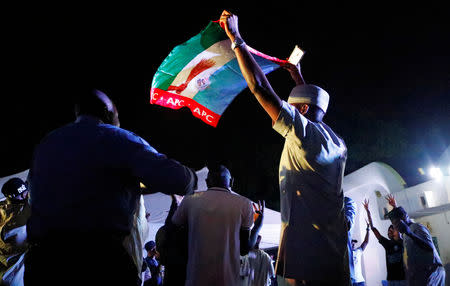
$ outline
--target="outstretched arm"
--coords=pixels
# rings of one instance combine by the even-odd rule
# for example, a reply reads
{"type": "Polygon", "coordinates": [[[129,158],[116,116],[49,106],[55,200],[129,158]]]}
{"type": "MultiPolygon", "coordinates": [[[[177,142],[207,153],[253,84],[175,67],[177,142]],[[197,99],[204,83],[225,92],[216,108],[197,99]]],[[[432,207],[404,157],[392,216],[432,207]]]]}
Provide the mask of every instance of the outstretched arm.
{"type": "Polygon", "coordinates": [[[179,204],[180,204],[182,199],[183,199],[183,196],[172,194],[171,196],[172,200],[170,208],[168,214],[167,218],[166,216],[165,224],[172,224],[172,217],[177,209],[179,204]]]}
{"type": "Polygon", "coordinates": [[[367,223],[366,230],[366,234],[363,242],[360,247],[361,247],[362,250],[366,250],[365,249],[369,241],[369,235],[370,227],[369,223],[367,223]]]}
{"type": "Polygon", "coordinates": [[[300,85],[305,84],[305,82],[301,73],[301,70],[300,63],[296,64],[298,65],[294,65],[289,62],[287,62],[287,63],[283,65],[283,68],[287,70],[290,74],[293,80],[296,84],[296,85],[300,85]]]}
{"type": "Polygon", "coordinates": [[[238,30],[238,17],[232,14],[227,11],[223,11],[220,20],[220,24],[225,30],[227,35],[233,43],[238,43],[234,49],[241,71],[247,83],[250,90],[255,96],[258,101],[271,118],[274,123],[277,119],[282,105],[282,101],[274,91],[271,86],[265,75],[247,48],[238,30]]]}
{"type": "Polygon", "coordinates": [[[240,236],[240,254],[242,255],[246,255],[254,246],[256,242],[259,233],[262,226],[264,215],[265,201],[262,202],[258,202],[258,205],[254,204],[253,203],[253,207],[257,216],[256,220],[254,221],[254,225],[251,231],[247,229],[241,229],[240,236]]]}
{"type": "Polygon", "coordinates": [[[371,215],[369,208],[369,200],[367,199],[365,199],[363,203],[364,208],[366,211],[366,212],[368,219],[370,227],[374,234],[378,240],[382,239],[383,237],[379,232],[373,225],[373,223],[371,215]]]}
{"type": "Polygon", "coordinates": [[[403,234],[408,236],[420,247],[425,250],[429,251],[433,251],[433,243],[430,235],[424,230],[418,230],[417,233],[412,232],[408,225],[400,219],[394,226],[397,230],[403,234]]]}

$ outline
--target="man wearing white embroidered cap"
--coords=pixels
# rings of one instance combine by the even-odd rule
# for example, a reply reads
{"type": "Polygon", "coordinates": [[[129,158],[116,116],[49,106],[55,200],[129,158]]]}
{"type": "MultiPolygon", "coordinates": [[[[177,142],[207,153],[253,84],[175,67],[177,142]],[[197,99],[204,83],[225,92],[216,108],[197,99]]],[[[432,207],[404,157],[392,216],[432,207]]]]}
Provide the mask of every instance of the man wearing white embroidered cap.
{"type": "Polygon", "coordinates": [[[286,139],[279,166],[280,192],[280,207],[282,223],[280,242],[276,270],[278,285],[350,285],[347,245],[347,229],[343,208],[343,193],[341,187],[347,153],[345,142],[332,131],[322,120],[328,107],[329,95],[322,88],[304,83],[299,66],[287,64],[287,68],[297,85],[292,91],[287,102],[283,101],[275,92],[248,49],[238,30],[238,17],[224,10],[221,16],[220,23],[230,39],[242,73],[248,84],[250,90],[267,113],[271,117],[274,129],[286,139]]]}
{"type": "Polygon", "coordinates": [[[312,104],[317,106],[322,109],[322,111],[326,112],[328,107],[329,100],[329,96],[327,92],[321,88],[317,86],[310,84],[305,84],[301,85],[298,85],[293,88],[288,99],[288,103],[291,104],[301,103],[306,104],[312,104]]]}

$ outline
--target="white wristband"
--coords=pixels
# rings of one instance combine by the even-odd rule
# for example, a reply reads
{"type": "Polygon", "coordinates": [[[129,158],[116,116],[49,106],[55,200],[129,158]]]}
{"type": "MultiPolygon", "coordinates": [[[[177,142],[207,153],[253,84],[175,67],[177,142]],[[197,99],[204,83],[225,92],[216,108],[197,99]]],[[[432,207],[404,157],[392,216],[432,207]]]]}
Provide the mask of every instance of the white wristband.
{"type": "Polygon", "coordinates": [[[232,50],[233,50],[238,47],[240,47],[246,44],[245,43],[241,38],[240,38],[239,37],[235,38],[235,39],[231,46],[232,50]]]}

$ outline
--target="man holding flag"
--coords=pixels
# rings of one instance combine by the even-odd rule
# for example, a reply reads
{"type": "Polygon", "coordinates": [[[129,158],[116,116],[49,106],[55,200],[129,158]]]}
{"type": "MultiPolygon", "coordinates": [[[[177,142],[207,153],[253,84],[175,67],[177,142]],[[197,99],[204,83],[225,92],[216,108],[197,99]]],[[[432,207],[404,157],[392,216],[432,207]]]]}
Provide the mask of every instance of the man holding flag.
{"type": "Polygon", "coordinates": [[[272,88],[265,75],[250,52],[239,32],[237,16],[225,11],[221,15],[220,22],[231,42],[241,70],[250,90],[267,113],[271,117],[274,129],[286,139],[279,167],[281,213],[282,225],[278,258],[276,268],[278,285],[349,285],[349,278],[347,242],[347,232],[343,207],[343,193],[341,187],[347,153],[345,142],[332,131],[322,120],[327,110],[329,99],[328,93],[320,87],[304,83],[299,70],[288,64],[288,68],[296,84],[289,96],[288,102],[282,101],[272,88]]]}

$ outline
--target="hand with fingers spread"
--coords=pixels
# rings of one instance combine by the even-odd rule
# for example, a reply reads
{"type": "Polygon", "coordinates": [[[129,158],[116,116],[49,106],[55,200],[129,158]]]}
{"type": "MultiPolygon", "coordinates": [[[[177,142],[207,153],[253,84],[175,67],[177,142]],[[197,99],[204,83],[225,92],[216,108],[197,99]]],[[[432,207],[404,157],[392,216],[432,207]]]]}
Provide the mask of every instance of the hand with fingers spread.
{"type": "Polygon", "coordinates": [[[364,209],[368,212],[370,212],[369,207],[369,200],[367,199],[365,199],[363,203],[364,209]]]}
{"type": "Polygon", "coordinates": [[[397,207],[396,201],[394,196],[391,194],[390,194],[385,197],[389,204],[390,205],[395,208],[397,207]]]}
{"type": "Polygon", "coordinates": [[[363,203],[364,208],[366,211],[368,219],[368,222],[366,221],[369,227],[370,225],[370,228],[374,228],[373,225],[371,214],[369,208],[369,200],[367,199],[365,199],[363,203]]]}
{"type": "MultiPolygon", "coordinates": [[[[265,201],[263,200],[262,202],[258,200],[258,204],[254,203],[252,203],[253,208],[255,213],[254,220],[254,224],[251,230],[250,235],[251,236],[247,236],[248,240],[248,242],[246,245],[246,249],[241,249],[241,255],[245,255],[249,250],[253,248],[255,244],[263,222],[265,205],[265,201]]],[[[241,240],[244,241],[244,239],[241,240]]]]}
{"type": "Polygon", "coordinates": [[[262,223],[264,217],[265,201],[263,200],[261,204],[261,201],[258,201],[258,204],[252,203],[255,212],[254,221],[255,225],[263,224],[262,223]]]}

